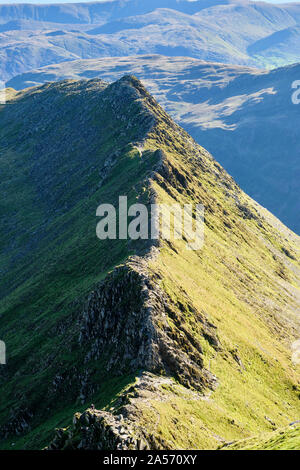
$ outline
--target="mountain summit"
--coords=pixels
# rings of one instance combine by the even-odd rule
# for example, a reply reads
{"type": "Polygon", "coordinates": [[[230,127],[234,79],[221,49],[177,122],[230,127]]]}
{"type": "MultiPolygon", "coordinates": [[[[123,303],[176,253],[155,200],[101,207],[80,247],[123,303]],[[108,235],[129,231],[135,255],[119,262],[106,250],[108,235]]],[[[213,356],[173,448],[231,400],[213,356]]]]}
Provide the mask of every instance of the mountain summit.
{"type": "Polygon", "coordinates": [[[294,420],[299,410],[299,366],[292,361],[293,346],[299,338],[300,239],[243,192],[235,182],[217,162],[168,116],[136,78],[127,76],[110,85],[98,79],[83,81],[67,80],[12,93],[0,110],[0,133],[1,209],[1,237],[0,330],[7,347],[7,365],[0,368],[1,391],[0,420],[1,448],[31,448],[138,449],[213,448],[288,424],[294,420]],[[117,206],[120,196],[127,196],[128,204],[204,205],[204,246],[198,250],[188,250],[186,239],[131,240],[123,239],[99,240],[96,235],[98,204],[117,206]]]}

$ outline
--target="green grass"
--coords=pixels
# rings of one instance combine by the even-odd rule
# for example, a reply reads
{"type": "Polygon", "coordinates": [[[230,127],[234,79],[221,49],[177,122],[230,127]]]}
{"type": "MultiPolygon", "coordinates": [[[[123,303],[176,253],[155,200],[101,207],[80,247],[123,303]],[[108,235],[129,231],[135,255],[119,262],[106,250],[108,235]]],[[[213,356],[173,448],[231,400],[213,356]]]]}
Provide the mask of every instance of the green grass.
{"type": "MultiPolygon", "coordinates": [[[[43,423],[36,426],[30,433],[20,437],[13,436],[0,444],[0,450],[10,450],[8,449],[21,450],[45,448],[54,437],[54,431],[56,428],[65,427],[70,424],[70,417],[72,417],[75,412],[82,412],[91,405],[91,401],[81,404],[74,404],[66,406],[61,410],[48,417],[43,423]]],[[[130,375],[128,376],[107,378],[103,383],[98,393],[93,398],[93,404],[98,408],[102,408],[111,407],[121,394],[130,386],[135,382],[135,375],[130,375]]]]}
{"type": "Polygon", "coordinates": [[[275,431],[271,433],[265,433],[253,438],[248,439],[243,441],[239,441],[228,446],[221,448],[223,450],[291,450],[300,450],[300,429],[299,425],[295,425],[288,429],[282,429],[275,431]]]}

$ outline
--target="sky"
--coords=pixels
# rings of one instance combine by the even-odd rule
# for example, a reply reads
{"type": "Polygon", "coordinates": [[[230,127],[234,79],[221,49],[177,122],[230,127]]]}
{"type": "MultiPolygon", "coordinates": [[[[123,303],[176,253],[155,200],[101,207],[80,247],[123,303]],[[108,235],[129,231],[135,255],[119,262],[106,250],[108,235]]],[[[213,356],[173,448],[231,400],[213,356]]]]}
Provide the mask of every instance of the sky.
{"type": "MultiPolygon", "coordinates": [[[[40,4],[44,4],[63,3],[86,3],[96,1],[108,1],[106,0],[0,0],[0,4],[10,4],[23,3],[40,4]]],[[[261,0],[270,3],[276,4],[291,3],[295,3],[299,1],[300,1],[300,0],[261,0]]],[[[259,0],[253,0],[256,1],[261,1],[259,0]]]]}

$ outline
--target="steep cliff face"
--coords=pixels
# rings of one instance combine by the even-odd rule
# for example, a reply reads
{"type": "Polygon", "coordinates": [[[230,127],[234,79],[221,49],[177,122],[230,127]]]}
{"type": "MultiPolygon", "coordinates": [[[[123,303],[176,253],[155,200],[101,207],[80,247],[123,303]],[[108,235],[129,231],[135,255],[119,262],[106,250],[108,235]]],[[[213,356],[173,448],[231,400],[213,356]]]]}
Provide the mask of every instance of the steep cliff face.
{"type": "Polygon", "coordinates": [[[0,111],[5,199],[2,228],[6,235],[3,254],[1,329],[9,351],[8,366],[1,377],[3,396],[0,411],[1,434],[5,441],[2,447],[9,448],[12,442],[20,448],[129,448],[215,448],[222,443],[242,438],[293,420],[299,411],[299,369],[292,362],[292,345],[299,337],[299,238],[245,194],[219,164],[164,112],[136,78],[128,76],[109,86],[98,80],[82,82],[68,81],[36,88],[18,94],[0,111]],[[103,202],[117,206],[120,195],[127,195],[129,204],[139,201],[149,206],[155,202],[168,205],[203,204],[205,208],[205,242],[200,250],[187,250],[187,237],[155,240],[99,240],[96,236],[96,207],[103,202]],[[23,188],[23,206],[15,196],[16,184],[23,188]],[[74,424],[67,428],[71,416],[76,410],[74,424]],[[53,441],[52,430],[62,426],[53,441]]]}

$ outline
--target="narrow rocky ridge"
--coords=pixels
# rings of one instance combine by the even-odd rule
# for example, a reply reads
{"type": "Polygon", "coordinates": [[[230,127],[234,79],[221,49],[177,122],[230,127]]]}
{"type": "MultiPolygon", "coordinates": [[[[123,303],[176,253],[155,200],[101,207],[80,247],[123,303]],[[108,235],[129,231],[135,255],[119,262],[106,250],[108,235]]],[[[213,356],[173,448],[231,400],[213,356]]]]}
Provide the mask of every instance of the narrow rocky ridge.
{"type": "MultiPolygon", "coordinates": [[[[149,393],[159,400],[160,395],[159,388],[162,382],[174,378],[183,386],[203,396],[205,391],[212,390],[217,386],[218,380],[204,365],[201,345],[183,326],[182,316],[183,311],[191,313],[201,327],[203,336],[218,354],[222,349],[216,328],[204,315],[196,310],[186,291],[181,293],[185,301],[185,305],[175,302],[160,286],[160,274],[151,270],[151,261],[159,255],[160,243],[152,245],[144,256],[131,257],[124,266],[117,267],[90,295],[81,320],[80,344],[88,349],[85,361],[102,358],[107,371],[113,370],[123,374],[128,369],[141,371],[141,380],[131,389],[125,391],[121,398],[119,407],[107,410],[95,410],[93,406],[85,412],[74,416],[73,425],[66,430],[60,429],[48,448],[53,449],[83,448],[88,449],[164,449],[173,448],[165,441],[160,441],[157,434],[146,433],[139,424],[139,412],[133,397],[142,396],[146,401],[149,393]],[[176,327],[171,328],[168,322],[168,318],[172,319],[176,327]]],[[[144,101],[147,112],[153,115],[152,125],[144,139],[134,144],[143,150],[143,144],[151,134],[155,134],[158,141],[163,144],[168,138],[158,125],[163,122],[176,134],[180,135],[197,159],[198,164],[207,172],[207,161],[212,162],[212,157],[206,152],[198,154],[199,148],[186,133],[175,124],[134,77],[124,77],[121,81],[136,89],[144,101]]],[[[180,170],[168,159],[163,150],[158,150],[160,154],[159,163],[146,181],[152,196],[151,202],[156,202],[156,195],[151,182],[157,182],[170,196],[174,198],[174,187],[179,188],[183,192],[189,193],[189,173],[180,170]]],[[[240,189],[232,179],[218,164],[214,163],[216,178],[232,191],[242,218],[260,220],[259,212],[239,201],[240,189]]],[[[244,367],[239,357],[236,356],[238,362],[244,367]]]]}
{"type": "MultiPolygon", "coordinates": [[[[172,374],[184,384],[200,390],[209,387],[216,387],[217,379],[203,368],[203,362],[201,356],[201,346],[186,332],[180,326],[180,310],[183,306],[173,304],[159,286],[159,275],[149,271],[148,263],[159,253],[160,240],[149,240],[149,249],[144,256],[133,257],[123,266],[116,268],[100,286],[90,296],[81,323],[80,344],[88,343],[90,348],[85,361],[106,357],[105,364],[106,370],[117,369],[121,373],[129,367],[133,371],[139,369],[172,374]],[[166,319],[168,315],[176,321],[176,333],[170,331],[166,319]],[[185,352],[180,348],[185,344],[185,352]]],[[[144,143],[152,132],[155,133],[159,119],[163,119],[177,132],[183,132],[157,104],[153,97],[149,94],[139,80],[132,76],[125,76],[119,81],[109,86],[117,90],[114,94],[117,98],[111,106],[119,108],[121,100],[130,97],[139,103],[148,124],[148,130],[141,141],[135,143],[141,154],[144,143]]],[[[181,185],[186,186],[186,180],[173,168],[169,167],[163,151],[155,149],[159,154],[158,162],[144,183],[149,189],[149,204],[158,201],[151,181],[158,178],[177,179],[181,185]]],[[[188,308],[203,326],[203,334],[218,351],[220,346],[216,333],[216,328],[188,302],[188,308]]]]}
{"type": "MultiPolygon", "coordinates": [[[[186,292],[181,293],[187,300],[187,305],[177,304],[160,288],[160,275],[149,268],[149,263],[159,255],[160,240],[151,240],[144,255],[131,257],[124,265],[117,267],[107,277],[89,296],[80,320],[80,332],[79,343],[86,351],[85,362],[102,359],[106,371],[121,374],[129,370],[135,371],[140,370],[142,374],[152,373],[150,390],[154,397],[159,397],[158,384],[173,377],[184,386],[198,391],[201,395],[208,389],[214,389],[218,383],[217,378],[204,367],[201,344],[181,326],[181,316],[187,309],[201,325],[203,335],[217,351],[221,350],[216,328],[202,313],[196,311],[186,292]],[[175,329],[170,327],[167,320],[168,316],[177,324],[175,329]]],[[[57,429],[55,437],[47,449],[83,448],[88,449],[159,449],[168,448],[167,444],[151,434],[146,435],[138,425],[136,409],[129,404],[123,410],[121,416],[109,411],[89,409],[81,415],[77,413],[74,417],[72,427],[67,430],[57,429]]],[[[138,100],[150,124],[149,129],[144,138],[134,144],[143,158],[144,143],[149,135],[156,132],[157,119],[157,106],[163,118],[176,132],[184,132],[170,119],[136,78],[131,76],[127,76],[111,86],[120,89],[120,100],[123,95],[141,96],[138,100]]],[[[149,203],[157,203],[157,197],[151,181],[170,180],[171,183],[178,179],[179,183],[186,187],[187,181],[168,162],[162,150],[154,150],[159,153],[158,162],[144,183],[149,191],[149,203]]],[[[142,394],[149,389],[149,380],[139,380],[135,390],[142,394]]],[[[131,391],[124,393],[123,400],[127,401],[131,391]]],[[[119,107],[117,100],[113,105],[119,107]]]]}
{"type": "MultiPolygon", "coordinates": [[[[193,337],[180,326],[180,310],[183,306],[175,305],[167,295],[159,286],[159,274],[151,272],[147,264],[157,249],[151,251],[151,256],[131,258],[124,266],[116,268],[100,286],[90,296],[82,317],[80,337],[79,341],[83,346],[87,344],[89,349],[85,360],[104,358],[106,370],[116,369],[121,373],[129,369],[133,370],[143,369],[158,373],[165,373],[175,376],[183,385],[188,386],[201,390],[207,387],[216,387],[217,379],[204,368],[201,356],[201,347],[193,337]],[[175,320],[177,326],[175,331],[170,328],[167,321],[168,315],[175,320]]],[[[218,351],[220,346],[215,327],[210,323],[189,303],[188,308],[202,326],[203,334],[218,351]]]]}
{"type": "MultiPolygon", "coordinates": [[[[136,383],[125,391],[119,398],[114,408],[109,411],[97,410],[93,405],[84,412],[75,414],[71,425],[67,428],[56,430],[54,438],[46,449],[47,450],[156,450],[171,449],[172,447],[168,442],[162,439],[154,432],[150,432],[138,424],[138,419],[140,414],[139,407],[141,403],[144,404],[154,399],[159,399],[164,400],[161,387],[166,386],[172,386],[172,380],[167,377],[158,376],[148,372],[145,372],[138,377],[136,383]]],[[[199,399],[198,394],[190,392],[192,399],[199,399]]]]}

